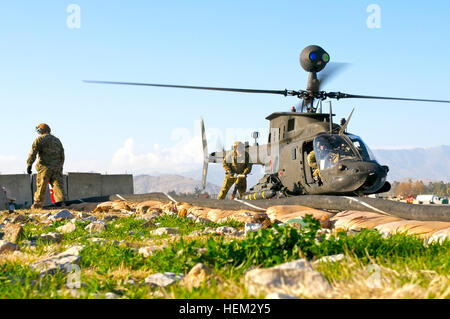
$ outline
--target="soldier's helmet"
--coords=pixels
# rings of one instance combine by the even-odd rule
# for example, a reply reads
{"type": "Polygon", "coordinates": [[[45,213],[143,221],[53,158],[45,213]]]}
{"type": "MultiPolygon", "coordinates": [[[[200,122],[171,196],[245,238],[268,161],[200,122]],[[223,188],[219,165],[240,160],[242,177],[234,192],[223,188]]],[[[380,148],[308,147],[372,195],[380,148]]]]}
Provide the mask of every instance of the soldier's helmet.
{"type": "Polygon", "coordinates": [[[46,124],[44,123],[39,124],[36,128],[36,131],[40,134],[50,133],[51,131],[50,127],[46,124]]]}

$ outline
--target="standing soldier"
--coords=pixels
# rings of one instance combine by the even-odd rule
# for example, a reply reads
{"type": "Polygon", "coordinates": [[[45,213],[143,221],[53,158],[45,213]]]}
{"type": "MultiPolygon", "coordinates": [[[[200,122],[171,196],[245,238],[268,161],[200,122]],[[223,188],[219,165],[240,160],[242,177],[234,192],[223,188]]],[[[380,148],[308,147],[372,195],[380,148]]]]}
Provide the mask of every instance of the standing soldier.
{"type": "Polygon", "coordinates": [[[54,190],[55,202],[65,202],[66,196],[64,189],[63,172],[63,166],[65,158],[64,153],[64,149],[59,139],[50,134],[51,130],[47,124],[42,123],[36,127],[36,131],[40,134],[33,143],[32,148],[27,161],[27,170],[28,174],[32,174],[32,166],[36,158],[37,154],[39,154],[39,160],[36,166],[38,172],[36,181],[37,189],[34,195],[34,203],[31,208],[33,209],[42,208],[45,198],[46,187],[49,182],[54,190]]]}
{"type": "Polygon", "coordinates": [[[223,166],[225,170],[225,177],[222,188],[219,194],[218,199],[225,199],[226,196],[231,186],[234,184],[237,190],[241,199],[247,188],[246,175],[250,173],[252,166],[249,159],[249,154],[245,151],[243,143],[239,142],[235,142],[233,148],[233,152],[229,152],[224,158],[223,162],[223,166]]]}

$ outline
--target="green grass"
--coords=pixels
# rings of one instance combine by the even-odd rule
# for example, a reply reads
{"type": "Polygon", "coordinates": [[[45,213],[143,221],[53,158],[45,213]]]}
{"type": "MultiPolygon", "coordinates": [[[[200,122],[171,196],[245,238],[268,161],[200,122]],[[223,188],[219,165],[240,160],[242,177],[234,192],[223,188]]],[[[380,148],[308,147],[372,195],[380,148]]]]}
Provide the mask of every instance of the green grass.
{"type": "MultiPolygon", "coordinates": [[[[241,239],[210,235],[193,238],[185,236],[196,230],[203,230],[207,227],[232,226],[241,227],[243,223],[231,222],[220,224],[211,223],[203,224],[175,216],[161,216],[146,225],[147,221],[129,217],[107,222],[107,230],[91,235],[83,228],[90,222],[77,222],[77,231],[64,235],[61,245],[83,244],[85,248],[80,252],[83,288],[79,289],[82,298],[93,298],[110,291],[129,298],[144,298],[153,297],[154,289],[144,284],[143,279],[149,274],[157,272],[172,272],[185,274],[197,263],[201,262],[212,268],[215,275],[208,284],[190,290],[178,283],[163,290],[165,295],[177,298],[248,298],[242,283],[244,272],[251,267],[269,267],[300,258],[306,258],[313,261],[323,256],[344,253],[352,262],[321,263],[315,266],[331,283],[349,280],[368,265],[374,263],[395,273],[396,282],[400,285],[412,283],[425,289],[433,280],[433,275],[450,278],[450,241],[426,245],[420,238],[400,234],[385,238],[376,230],[363,230],[358,234],[350,236],[343,232],[326,239],[323,234],[320,241],[316,239],[320,223],[309,216],[304,219],[305,225],[301,230],[274,225],[272,229],[262,229],[241,239]],[[156,251],[149,257],[140,256],[136,249],[123,244],[92,243],[87,239],[95,237],[121,241],[137,246],[143,241],[164,241],[168,236],[152,236],[150,232],[159,227],[178,227],[181,235],[173,238],[167,247],[156,251]],[[125,284],[124,278],[136,277],[137,285],[125,284]]],[[[0,265],[0,298],[40,298],[71,297],[64,288],[68,275],[62,273],[41,277],[26,264],[5,260],[0,265]]],[[[24,227],[24,235],[18,245],[34,236],[53,231],[68,221],[63,221],[45,227],[29,224],[24,227]]],[[[38,240],[34,254],[38,256],[43,254],[48,243],[38,240]]]]}

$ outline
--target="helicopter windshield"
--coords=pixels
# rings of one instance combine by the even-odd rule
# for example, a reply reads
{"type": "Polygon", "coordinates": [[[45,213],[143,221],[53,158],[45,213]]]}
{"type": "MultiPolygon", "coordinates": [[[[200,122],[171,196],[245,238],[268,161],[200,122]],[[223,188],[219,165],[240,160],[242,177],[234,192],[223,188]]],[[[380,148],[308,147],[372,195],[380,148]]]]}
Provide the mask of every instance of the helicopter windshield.
{"type": "Polygon", "coordinates": [[[342,137],[338,135],[319,135],[314,140],[314,146],[316,158],[318,165],[320,170],[327,169],[337,165],[340,160],[349,159],[358,159],[358,155],[354,152],[348,141],[342,137]]]}
{"type": "Polygon", "coordinates": [[[376,163],[376,159],[373,153],[370,149],[359,136],[353,135],[351,134],[347,134],[347,135],[353,143],[355,147],[358,151],[363,159],[363,160],[368,161],[375,161],[376,163]]]}

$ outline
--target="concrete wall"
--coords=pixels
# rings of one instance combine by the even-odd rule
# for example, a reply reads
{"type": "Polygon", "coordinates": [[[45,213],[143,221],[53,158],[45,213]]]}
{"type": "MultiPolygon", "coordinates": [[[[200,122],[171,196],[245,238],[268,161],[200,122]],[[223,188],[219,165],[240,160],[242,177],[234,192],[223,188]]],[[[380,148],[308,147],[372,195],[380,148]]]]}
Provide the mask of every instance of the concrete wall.
{"type": "Polygon", "coordinates": [[[12,197],[16,198],[16,204],[24,204],[31,205],[32,198],[31,191],[30,179],[29,175],[25,174],[15,174],[11,175],[0,175],[0,187],[3,186],[7,187],[12,197]]]}
{"type": "Polygon", "coordinates": [[[0,186],[0,210],[4,210],[8,209],[7,203],[7,199],[5,194],[2,190],[0,186]]]}
{"type": "MultiPolygon", "coordinates": [[[[83,198],[99,196],[104,196],[116,194],[133,194],[133,175],[103,175],[96,173],[69,173],[64,176],[65,190],[69,200],[73,200],[83,198]]],[[[0,186],[5,186],[9,189],[12,196],[16,198],[16,204],[24,204],[31,205],[32,195],[29,175],[25,174],[18,174],[16,175],[0,175],[0,186]]],[[[51,204],[49,189],[47,187],[45,204],[51,204]]],[[[33,195],[36,190],[36,175],[33,175],[33,195]]],[[[4,205],[0,200],[0,209],[4,205]]]]}
{"type": "Polygon", "coordinates": [[[121,194],[134,194],[133,176],[129,174],[127,175],[102,175],[102,196],[106,195],[121,194]]]}
{"type": "Polygon", "coordinates": [[[102,179],[101,174],[95,173],[71,173],[69,172],[67,177],[68,189],[68,200],[73,200],[83,198],[91,197],[102,196],[102,179]]]}

